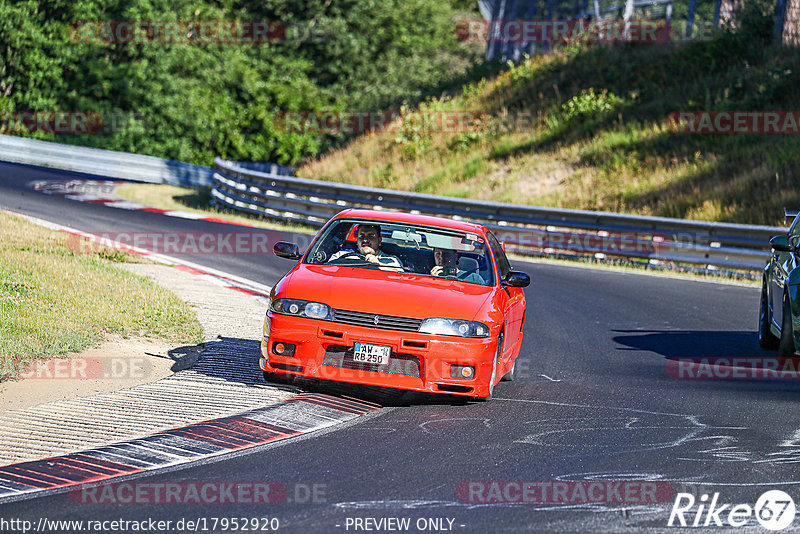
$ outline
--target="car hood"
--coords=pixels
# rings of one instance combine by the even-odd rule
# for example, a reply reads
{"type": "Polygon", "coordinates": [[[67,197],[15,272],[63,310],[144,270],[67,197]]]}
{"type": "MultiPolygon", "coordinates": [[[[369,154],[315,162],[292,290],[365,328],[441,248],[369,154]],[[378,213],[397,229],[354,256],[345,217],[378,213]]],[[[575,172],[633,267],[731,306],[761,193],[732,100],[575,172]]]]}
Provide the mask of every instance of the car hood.
{"type": "Polygon", "coordinates": [[[424,318],[434,316],[473,320],[492,295],[494,288],[471,283],[406,273],[397,273],[356,267],[300,264],[283,282],[279,296],[321,302],[334,308],[386,315],[416,318],[424,318]]]}

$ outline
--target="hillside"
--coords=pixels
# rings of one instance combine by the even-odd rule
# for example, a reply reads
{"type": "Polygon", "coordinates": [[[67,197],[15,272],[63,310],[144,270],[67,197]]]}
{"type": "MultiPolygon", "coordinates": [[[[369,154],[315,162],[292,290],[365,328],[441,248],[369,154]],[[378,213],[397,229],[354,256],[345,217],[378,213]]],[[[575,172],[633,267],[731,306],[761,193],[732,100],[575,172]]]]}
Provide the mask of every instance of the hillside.
{"type": "Polygon", "coordinates": [[[687,218],[765,224],[781,224],[783,206],[800,207],[800,134],[721,134],[681,133],[670,121],[670,114],[680,111],[741,110],[797,110],[800,99],[800,51],[770,44],[771,18],[750,16],[741,32],[719,32],[710,40],[687,43],[573,45],[548,55],[535,56],[502,72],[499,76],[464,85],[458,97],[430,99],[416,109],[410,109],[386,131],[360,136],[346,147],[307,163],[298,170],[299,176],[396,189],[509,202],[687,218]],[[460,111],[468,118],[440,132],[438,119],[451,117],[460,111]]]}

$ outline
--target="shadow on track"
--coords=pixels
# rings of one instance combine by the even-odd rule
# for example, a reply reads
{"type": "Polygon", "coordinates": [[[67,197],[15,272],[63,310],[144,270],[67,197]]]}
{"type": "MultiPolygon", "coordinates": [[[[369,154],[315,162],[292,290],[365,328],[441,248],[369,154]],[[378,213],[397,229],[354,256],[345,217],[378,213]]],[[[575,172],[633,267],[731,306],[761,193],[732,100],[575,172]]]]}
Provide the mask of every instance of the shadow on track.
{"type": "Polygon", "coordinates": [[[759,347],[756,332],[733,331],[655,330],[612,330],[618,334],[628,334],[615,336],[612,341],[625,346],[617,350],[635,350],[655,352],[669,359],[686,358],[749,358],[775,356],[777,353],[764,350],[759,347]]]}
{"type": "Polygon", "coordinates": [[[775,383],[790,384],[793,390],[800,387],[800,357],[780,357],[776,352],[762,349],[758,343],[757,334],[753,332],[731,331],[613,330],[620,334],[612,339],[622,346],[617,350],[646,351],[662,355],[666,360],[665,375],[678,380],[715,380],[760,383],[775,383]]]}
{"type": "MultiPolygon", "coordinates": [[[[190,368],[194,371],[209,376],[248,385],[265,383],[263,375],[259,367],[260,345],[258,340],[220,337],[216,340],[205,342],[200,356],[190,368]]],[[[470,398],[440,394],[429,394],[382,387],[360,385],[334,381],[298,377],[291,385],[271,383],[275,387],[289,391],[303,391],[348,396],[376,403],[383,406],[436,405],[464,405],[472,402],[470,398]]],[[[176,366],[180,365],[186,353],[191,354],[190,346],[172,350],[170,355],[176,360],[176,366]]]]}

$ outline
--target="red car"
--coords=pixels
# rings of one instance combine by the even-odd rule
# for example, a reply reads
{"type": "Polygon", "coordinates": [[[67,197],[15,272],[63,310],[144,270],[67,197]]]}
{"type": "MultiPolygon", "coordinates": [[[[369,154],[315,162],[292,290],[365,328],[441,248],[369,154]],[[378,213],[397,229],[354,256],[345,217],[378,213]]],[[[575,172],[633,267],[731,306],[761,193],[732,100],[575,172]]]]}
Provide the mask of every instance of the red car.
{"type": "Polygon", "coordinates": [[[383,211],[346,210],[333,217],[317,234],[303,255],[294,243],[280,242],[273,247],[277,256],[299,261],[272,289],[263,332],[260,365],[267,380],[285,382],[299,376],[425,392],[452,394],[488,400],[500,379],[511,380],[522,344],[526,305],[523,289],[531,282],[528,274],[512,270],[501,244],[485,226],[442,218],[383,211]]]}

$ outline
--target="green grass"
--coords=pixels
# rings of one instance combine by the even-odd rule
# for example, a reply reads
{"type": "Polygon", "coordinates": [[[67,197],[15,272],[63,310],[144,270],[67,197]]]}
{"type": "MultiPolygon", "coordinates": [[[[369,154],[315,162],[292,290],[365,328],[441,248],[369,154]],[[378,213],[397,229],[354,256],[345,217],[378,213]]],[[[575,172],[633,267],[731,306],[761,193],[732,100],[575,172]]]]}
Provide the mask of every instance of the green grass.
{"type": "Polygon", "coordinates": [[[106,333],[153,338],[178,343],[193,344],[202,341],[203,330],[191,308],[172,293],[146,278],[134,275],[114,264],[118,262],[139,261],[135,256],[116,250],[92,246],[80,246],[77,238],[42,228],[12,215],[0,213],[0,381],[14,378],[29,364],[38,360],[80,351],[99,342],[106,333]]]}
{"type": "Polygon", "coordinates": [[[298,170],[298,176],[370,186],[514,203],[754,224],[782,224],[783,206],[800,208],[800,135],[742,135],[678,133],[669,128],[668,114],[683,110],[796,110],[800,97],[800,50],[771,44],[769,16],[750,13],[741,32],[719,32],[712,40],[683,43],[571,46],[547,55],[535,56],[502,72],[499,76],[464,86],[461,95],[430,100],[405,114],[412,119],[415,112],[479,110],[486,113],[463,131],[427,133],[400,125],[401,135],[373,134],[356,139],[346,147],[309,162],[298,170]],[[514,118],[527,117],[524,127],[508,128],[514,118]]]}

